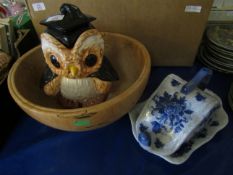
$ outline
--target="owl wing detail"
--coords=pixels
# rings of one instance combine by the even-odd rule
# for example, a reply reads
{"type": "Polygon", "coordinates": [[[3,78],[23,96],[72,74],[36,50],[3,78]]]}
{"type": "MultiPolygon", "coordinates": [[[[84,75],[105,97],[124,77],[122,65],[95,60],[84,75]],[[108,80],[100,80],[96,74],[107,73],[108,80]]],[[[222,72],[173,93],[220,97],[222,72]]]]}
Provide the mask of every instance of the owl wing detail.
{"type": "Polygon", "coordinates": [[[47,65],[45,69],[45,70],[41,78],[40,85],[40,86],[44,91],[47,95],[51,95],[55,96],[59,91],[60,78],[61,77],[51,71],[51,70],[47,65]]]}
{"type": "Polygon", "coordinates": [[[53,73],[49,67],[50,66],[46,66],[46,67],[41,78],[40,83],[40,87],[43,88],[44,86],[58,76],[56,75],[58,74],[53,73]]]}
{"type": "Polygon", "coordinates": [[[101,79],[99,80],[108,81],[114,81],[119,80],[119,76],[106,56],[104,56],[103,59],[101,67],[97,70],[99,71],[93,73],[88,76],[91,77],[95,77],[101,79]]]}

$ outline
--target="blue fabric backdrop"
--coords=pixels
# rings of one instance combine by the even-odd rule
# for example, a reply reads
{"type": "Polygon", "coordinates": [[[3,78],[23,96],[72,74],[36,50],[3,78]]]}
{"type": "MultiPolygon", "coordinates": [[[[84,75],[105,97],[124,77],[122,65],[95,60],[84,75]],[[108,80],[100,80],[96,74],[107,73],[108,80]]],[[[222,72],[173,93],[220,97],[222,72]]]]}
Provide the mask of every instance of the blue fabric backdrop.
{"type": "MultiPolygon", "coordinates": [[[[0,115],[1,119],[0,126],[0,174],[3,175],[57,175],[61,174],[96,175],[118,175],[122,174],[133,175],[150,175],[154,174],[161,175],[195,175],[199,174],[224,175],[232,175],[233,159],[233,124],[232,120],[233,114],[228,104],[227,95],[232,79],[232,75],[220,73],[215,71],[208,87],[222,98],[224,108],[229,116],[229,124],[221,131],[209,142],[194,152],[188,160],[184,164],[178,165],[173,165],[164,160],[145,151],[140,147],[132,135],[130,121],[127,114],[122,118],[114,123],[100,129],[84,132],[67,132],[54,129],[46,126],[34,120],[27,115],[18,107],[9,94],[6,83],[2,84],[0,88],[0,115]]],[[[147,99],[159,84],[168,74],[173,73],[189,81],[202,66],[201,64],[196,64],[192,67],[153,67],[149,81],[141,100],[147,99]]]]}

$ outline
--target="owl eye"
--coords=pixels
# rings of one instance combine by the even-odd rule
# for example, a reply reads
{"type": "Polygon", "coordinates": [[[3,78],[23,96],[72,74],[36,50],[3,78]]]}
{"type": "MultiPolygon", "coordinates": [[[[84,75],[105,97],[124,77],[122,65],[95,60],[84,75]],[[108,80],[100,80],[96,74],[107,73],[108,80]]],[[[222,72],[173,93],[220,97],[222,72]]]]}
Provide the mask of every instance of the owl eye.
{"type": "Polygon", "coordinates": [[[85,60],[85,65],[89,67],[91,67],[95,65],[97,61],[97,56],[93,54],[91,54],[87,56],[85,60]]]}
{"type": "Polygon", "coordinates": [[[54,55],[51,55],[50,58],[51,63],[57,68],[60,68],[60,64],[57,59],[54,55]]]}

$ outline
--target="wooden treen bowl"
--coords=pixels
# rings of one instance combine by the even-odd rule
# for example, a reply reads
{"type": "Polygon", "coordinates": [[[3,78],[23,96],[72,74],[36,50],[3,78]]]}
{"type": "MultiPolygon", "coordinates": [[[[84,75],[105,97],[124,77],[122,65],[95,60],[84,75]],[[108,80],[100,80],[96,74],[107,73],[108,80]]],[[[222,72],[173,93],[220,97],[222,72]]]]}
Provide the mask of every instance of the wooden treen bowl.
{"type": "Polygon", "coordinates": [[[119,75],[120,80],[113,83],[110,96],[105,102],[93,106],[74,109],[65,109],[59,106],[55,97],[46,96],[40,87],[40,79],[46,65],[42,53],[41,46],[38,46],[29,51],[17,60],[12,67],[9,73],[7,81],[10,94],[17,104],[30,116],[36,120],[48,126],[67,131],[81,131],[90,130],[102,127],[111,123],[117,120],[123,116],[136,104],[143,92],[147,83],[149,77],[151,66],[150,56],[147,50],[139,41],[124,35],[104,32],[105,48],[105,54],[109,59],[119,75]]]}

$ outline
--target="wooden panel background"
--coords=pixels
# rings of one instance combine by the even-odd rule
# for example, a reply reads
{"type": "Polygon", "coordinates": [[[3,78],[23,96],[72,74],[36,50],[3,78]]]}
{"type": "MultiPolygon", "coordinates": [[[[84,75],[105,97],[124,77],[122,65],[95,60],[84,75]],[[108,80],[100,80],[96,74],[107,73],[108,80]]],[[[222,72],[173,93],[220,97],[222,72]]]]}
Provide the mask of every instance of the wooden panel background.
{"type": "Polygon", "coordinates": [[[152,64],[158,66],[190,66],[193,64],[207,21],[208,17],[213,1],[214,0],[147,0],[145,1],[135,0],[58,0],[54,1],[50,0],[27,0],[27,4],[32,18],[33,23],[39,35],[45,28],[39,24],[39,21],[58,12],[60,6],[63,2],[70,3],[77,5],[84,13],[89,14],[98,18],[93,23],[99,30],[103,31],[116,32],[131,36],[142,42],[148,49],[152,59],[152,64]],[[186,13],[184,10],[187,5],[197,5],[202,7],[201,13],[186,13]],[[47,11],[34,11],[32,7],[32,3],[44,2],[47,11]]]}

